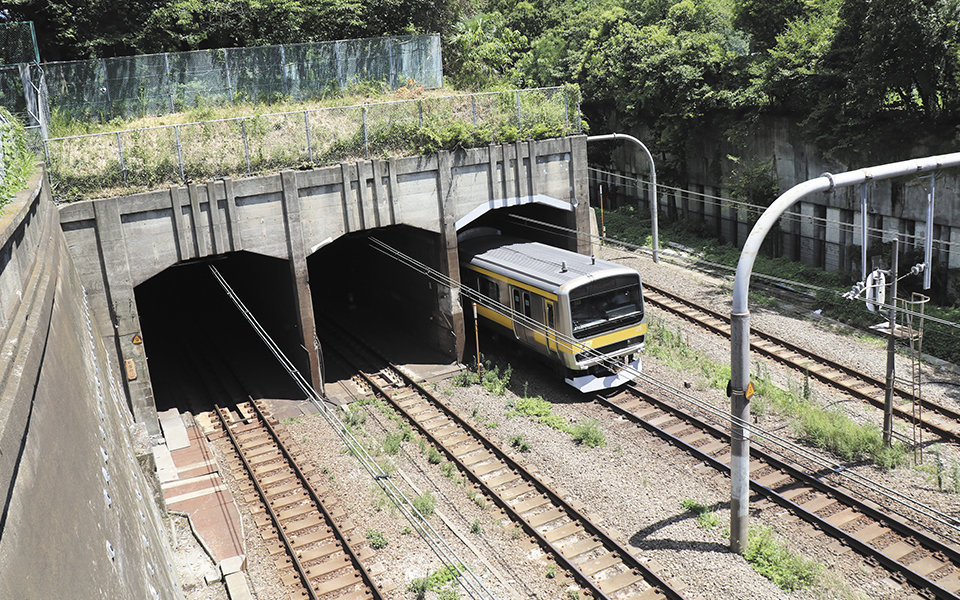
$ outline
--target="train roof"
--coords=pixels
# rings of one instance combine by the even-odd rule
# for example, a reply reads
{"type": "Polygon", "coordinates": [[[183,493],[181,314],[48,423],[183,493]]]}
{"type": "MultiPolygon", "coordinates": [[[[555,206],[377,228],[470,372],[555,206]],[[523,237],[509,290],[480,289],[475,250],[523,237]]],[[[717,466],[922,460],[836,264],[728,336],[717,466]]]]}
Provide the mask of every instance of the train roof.
{"type": "Polygon", "coordinates": [[[569,288],[608,275],[636,273],[634,269],[625,266],[540,243],[502,236],[485,236],[463,240],[459,247],[460,260],[465,263],[497,273],[527,284],[556,293],[563,287],[569,288]]]}

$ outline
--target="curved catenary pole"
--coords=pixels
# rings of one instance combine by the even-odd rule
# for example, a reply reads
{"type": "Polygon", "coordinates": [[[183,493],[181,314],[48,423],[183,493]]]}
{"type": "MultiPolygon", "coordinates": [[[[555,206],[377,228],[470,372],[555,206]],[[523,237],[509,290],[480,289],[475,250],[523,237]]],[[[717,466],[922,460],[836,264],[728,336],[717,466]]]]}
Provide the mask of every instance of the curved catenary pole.
{"type": "Polygon", "coordinates": [[[654,262],[659,262],[658,214],[656,172],[653,158],[650,152],[644,144],[635,137],[625,134],[612,133],[591,136],[587,136],[587,141],[599,141],[624,140],[632,142],[640,147],[646,155],[650,163],[652,195],[651,193],[650,209],[652,220],[652,236],[653,256],[654,262]]]}
{"type": "Polygon", "coordinates": [[[731,316],[731,411],[734,418],[731,439],[732,450],[731,467],[731,531],[730,546],[732,551],[742,554],[747,544],[749,489],[749,435],[750,401],[745,395],[749,382],[749,326],[748,289],[753,266],[762,242],[784,212],[806,195],[859,184],[869,181],[930,172],[938,169],[960,165],[960,153],[942,155],[894,163],[833,175],[828,173],[795,186],[783,194],[763,213],[747,238],[738,263],[734,285],[731,316]]]}

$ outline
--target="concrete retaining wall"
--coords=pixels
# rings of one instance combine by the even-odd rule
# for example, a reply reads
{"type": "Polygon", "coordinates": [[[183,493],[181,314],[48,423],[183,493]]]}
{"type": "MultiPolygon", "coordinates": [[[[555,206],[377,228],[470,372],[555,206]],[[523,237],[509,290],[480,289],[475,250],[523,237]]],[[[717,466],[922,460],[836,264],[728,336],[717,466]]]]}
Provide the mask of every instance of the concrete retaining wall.
{"type": "MultiPolygon", "coordinates": [[[[869,164],[846,165],[825,157],[812,145],[803,141],[802,132],[784,118],[763,118],[742,145],[730,144],[719,131],[689,140],[687,151],[686,180],[678,185],[695,193],[661,190],[659,210],[664,219],[677,218],[700,224],[723,240],[738,246],[742,245],[751,228],[749,214],[717,199],[731,197],[723,182],[728,181],[733,163],[726,156],[773,161],[782,191],[827,172],[838,173],[873,166],[869,164]]],[[[782,219],[780,239],[772,243],[787,257],[831,271],[843,270],[860,273],[860,188],[852,187],[807,197],[782,219]]],[[[923,249],[929,176],[879,181],[868,185],[868,228],[898,233],[903,251],[923,249]]],[[[960,268],[960,245],[952,248],[949,244],[960,239],[960,169],[937,174],[934,228],[934,245],[934,271],[960,268]]],[[[615,154],[613,169],[628,175],[646,177],[647,165],[635,157],[631,149],[622,149],[615,154]]],[[[934,154],[921,148],[888,149],[890,163],[934,154]]],[[[607,177],[605,190],[616,189],[624,196],[642,196],[646,204],[646,191],[607,177]]],[[[889,262],[889,256],[877,255],[876,261],[889,262]]],[[[870,244],[880,243],[878,238],[870,238],[870,244]]]]}
{"type": "Polygon", "coordinates": [[[182,597],[173,574],[163,525],[148,479],[141,468],[135,444],[148,453],[149,443],[132,421],[91,314],[85,293],[60,231],[58,213],[44,184],[47,178],[36,175],[30,189],[5,208],[0,221],[0,349],[0,482],[3,492],[3,511],[0,517],[0,597],[13,599],[102,598],[174,599],[182,597]]]}

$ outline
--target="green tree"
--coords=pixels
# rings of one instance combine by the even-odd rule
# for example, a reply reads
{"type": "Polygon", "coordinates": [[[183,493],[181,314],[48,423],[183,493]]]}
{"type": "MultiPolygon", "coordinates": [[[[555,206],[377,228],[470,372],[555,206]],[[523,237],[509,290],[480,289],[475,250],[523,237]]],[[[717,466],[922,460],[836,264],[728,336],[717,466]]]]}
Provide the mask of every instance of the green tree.
{"type": "Polygon", "coordinates": [[[734,25],[740,30],[750,35],[752,47],[757,50],[767,50],[775,45],[777,36],[781,34],[788,23],[801,17],[808,8],[803,0],[736,0],[734,6],[734,25]]]}

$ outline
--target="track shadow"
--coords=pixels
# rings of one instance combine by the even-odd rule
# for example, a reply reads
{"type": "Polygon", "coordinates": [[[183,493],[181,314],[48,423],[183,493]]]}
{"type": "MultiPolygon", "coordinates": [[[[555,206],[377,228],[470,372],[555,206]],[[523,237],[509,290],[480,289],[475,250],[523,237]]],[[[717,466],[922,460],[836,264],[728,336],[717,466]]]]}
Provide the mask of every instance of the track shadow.
{"type": "MultiPolygon", "coordinates": [[[[729,552],[729,548],[725,545],[717,542],[706,542],[691,540],[681,540],[653,537],[657,532],[671,525],[687,520],[696,519],[697,515],[692,511],[688,510],[681,513],[654,523],[634,533],[629,540],[630,546],[641,550],[662,550],[666,549],[681,550],[693,550],[701,552],[729,552]]],[[[719,502],[707,508],[712,512],[729,507],[729,503],[719,502]]]]}

